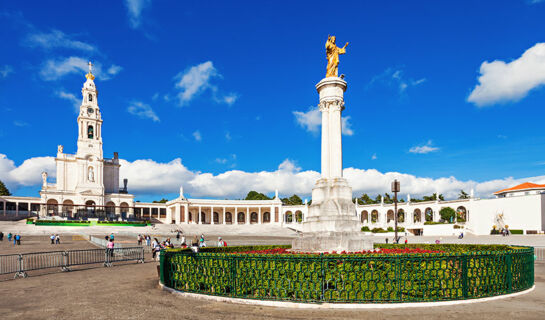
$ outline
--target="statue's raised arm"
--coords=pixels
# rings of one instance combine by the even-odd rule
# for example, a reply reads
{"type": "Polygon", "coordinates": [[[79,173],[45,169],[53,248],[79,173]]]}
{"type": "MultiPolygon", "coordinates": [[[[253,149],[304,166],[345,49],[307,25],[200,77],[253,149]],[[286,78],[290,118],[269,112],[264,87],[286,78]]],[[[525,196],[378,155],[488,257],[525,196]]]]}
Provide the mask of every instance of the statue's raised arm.
{"type": "Polygon", "coordinates": [[[328,62],[326,72],[326,77],[338,77],[338,73],[339,55],[346,53],[346,49],[348,42],[344,45],[343,49],[336,46],[336,36],[329,36],[325,46],[326,48],[326,55],[328,62]]]}

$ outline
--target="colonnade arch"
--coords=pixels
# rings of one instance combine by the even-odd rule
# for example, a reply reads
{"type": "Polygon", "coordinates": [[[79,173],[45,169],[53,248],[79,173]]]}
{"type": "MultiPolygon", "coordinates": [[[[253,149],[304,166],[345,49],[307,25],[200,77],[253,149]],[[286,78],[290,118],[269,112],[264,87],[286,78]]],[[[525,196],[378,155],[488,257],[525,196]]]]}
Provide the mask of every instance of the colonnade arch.
{"type": "Polygon", "coordinates": [[[361,212],[361,216],[360,219],[361,223],[365,223],[369,222],[369,215],[368,211],[364,210],[361,212]]]}

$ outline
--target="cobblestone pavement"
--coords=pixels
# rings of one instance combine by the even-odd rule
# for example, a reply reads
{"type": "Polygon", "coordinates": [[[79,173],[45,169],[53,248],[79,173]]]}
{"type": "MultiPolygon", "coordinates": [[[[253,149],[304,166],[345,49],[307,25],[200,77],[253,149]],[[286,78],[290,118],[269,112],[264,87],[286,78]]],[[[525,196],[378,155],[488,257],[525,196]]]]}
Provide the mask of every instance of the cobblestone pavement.
{"type": "Polygon", "coordinates": [[[532,292],[521,296],[494,301],[454,306],[396,309],[360,310],[328,310],[292,309],[243,305],[219,302],[214,302],[177,296],[158,289],[157,263],[136,264],[132,262],[110,268],[97,268],[81,270],[65,273],[54,273],[21,279],[0,282],[0,314],[3,319],[351,319],[390,319],[395,317],[409,319],[543,319],[545,312],[545,263],[536,263],[536,289],[532,292]]]}

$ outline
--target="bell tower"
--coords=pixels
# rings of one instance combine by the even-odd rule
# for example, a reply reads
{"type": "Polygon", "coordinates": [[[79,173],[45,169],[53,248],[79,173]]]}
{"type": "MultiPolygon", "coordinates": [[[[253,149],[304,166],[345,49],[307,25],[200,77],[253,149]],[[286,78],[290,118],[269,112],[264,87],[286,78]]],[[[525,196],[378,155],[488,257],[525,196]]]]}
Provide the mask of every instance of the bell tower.
{"type": "Polygon", "coordinates": [[[90,156],[93,156],[100,160],[103,160],[102,137],[102,122],[100,110],[98,106],[98,92],[94,83],[95,76],[92,73],[93,64],[89,61],[89,71],[86,75],[87,79],[82,88],[82,102],[79,115],[77,119],[78,123],[78,127],[77,156],[82,158],[90,156]]]}
{"type": "Polygon", "coordinates": [[[102,120],[100,110],[98,104],[98,93],[94,81],[95,77],[92,72],[93,64],[89,61],[89,71],[86,75],[86,80],[82,89],[82,102],[79,115],[77,119],[78,123],[78,134],[76,158],[78,163],[76,192],[86,194],[103,195],[105,190],[104,183],[104,163],[103,152],[102,129],[102,120]]]}

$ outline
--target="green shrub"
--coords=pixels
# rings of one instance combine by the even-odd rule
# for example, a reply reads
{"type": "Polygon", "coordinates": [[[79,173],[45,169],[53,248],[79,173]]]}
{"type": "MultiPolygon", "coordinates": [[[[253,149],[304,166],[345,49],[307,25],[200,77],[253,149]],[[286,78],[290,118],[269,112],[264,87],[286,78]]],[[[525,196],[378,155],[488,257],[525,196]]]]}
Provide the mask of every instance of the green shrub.
{"type": "Polygon", "coordinates": [[[363,226],[361,229],[362,232],[367,232],[371,231],[369,227],[367,226],[363,226]]]}
{"type": "Polygon", "coordinates": [[[442,219],[449,222],[453,222],[456,215],[456,211],[453,209],[449,207],[445,207],[441,209],[439,213],[442,219]]]}
{"type": "Polygon", "coordinates": [[[456,229],[461,229],[464,227],[460,225],[454,225],[453,228],[456,229]]]}
{"type": "Polygon", "coordinates": [[[375,244],[376,248],[418,248],[443,251],[447,253],[431,253],[404,255],[402,260],[398,255],[304,255],[282,254],[276,255],[246,254],[229,255],[228,252],[262,250],[290,246],[252,246],[209,248],[202,248],[200,253],[196,254],[187,249],[167,250],[161,253],[161,279],[166,286],[182,291],[241,298],[254,299],[315,302],[372,302],[439,301],[478,298],[519,291],[532,287],[533,275],[527,270],[533,270],[533,252],[532,248],[498,245],[421,244],[375,244]],[[509,279],[505,276],[508,260],[515,276],[509,279]],[[505,259],[509,253],[511,259],[505,259]]]}
{"type": "Polygon", "coordinates": [[[373,233],[384,233],[389,232],[381,228],[374,228],[370,231],[373,233]]]}
{"type": "Polygon", "coordinates": [[[500,234],[500,231],[496,229],[492,229],[490,233],[492,235],[496,235],[500,234]]]}
{"type": "Polygon", "coordinates": [[[387,230],[389,232],[394,232],[394,228],[392,227],[388,227],[387,230]]]}
{"type": "Polygon", "coordinates": [[[508,231],[512,234],[520,234],[518,235],[524,234],[523,230],[521,229],[513,229],[508,231]]]}
{"type": "Polygon", "coordinates": [[[431,225],[444,224],[448,224],[448,222],[446,221],[441,222],[441,221],[428,221],[424,222],[424,225],[431,225]]]}

